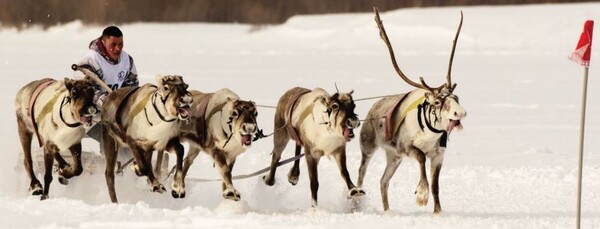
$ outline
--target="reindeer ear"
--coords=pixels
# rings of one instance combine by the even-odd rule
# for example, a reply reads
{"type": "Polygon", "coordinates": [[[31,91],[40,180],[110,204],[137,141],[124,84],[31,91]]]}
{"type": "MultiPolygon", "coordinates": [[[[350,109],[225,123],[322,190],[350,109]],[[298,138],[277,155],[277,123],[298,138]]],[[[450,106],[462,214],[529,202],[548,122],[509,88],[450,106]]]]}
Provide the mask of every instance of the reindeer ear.
{"type": "Polygon", "coordinates": [[[163,80],[164,76],[162,75],[158,75],[155,77],[156,85],[160,88],[162,88],[164,82],[163,80]]]}
{"type": "Polygon", "coordinates": [[[351,95],[355,92],[354,91],[353,89],[347,94],[351,95]]]}
{"type": "Polygon", "coordinates": [[[432,99],[431,96],[432,98],[432,93],[430,92],[425,92],[424,96],[427,100],[431,100],[432,99]]]}
{"type": "Polygon", "coordinates": [[[68,90],[70,91],[73,86],[74,82],[73,84],[73,80],[70,79],[66,77],[65,76],[64,83],[67,89],[68,90]]]}

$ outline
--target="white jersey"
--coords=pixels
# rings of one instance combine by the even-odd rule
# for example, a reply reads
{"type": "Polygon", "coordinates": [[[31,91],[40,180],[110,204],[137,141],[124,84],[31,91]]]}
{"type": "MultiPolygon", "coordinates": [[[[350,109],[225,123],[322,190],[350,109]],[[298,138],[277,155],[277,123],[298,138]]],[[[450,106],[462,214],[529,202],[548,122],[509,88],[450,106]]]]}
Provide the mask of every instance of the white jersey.
{"type": "Polygon", "coordinates": [[[113,90],[117,89],[123,86],[132,86],[130,81],[134,80],[137,83],[137,74],[135,66],[132,60],[129,55],[124,51],[122,51],[118,63],[114,64],[107,61],[101,54],[94,50],[90,50],[78,64],[79,65],[89,65],[94,68],[96,72],[105,83],[113,90]],[[135,80],[130,78],[135,76],[135,80]],[[123,85],[126,81],[128,85],[123,85]]]}

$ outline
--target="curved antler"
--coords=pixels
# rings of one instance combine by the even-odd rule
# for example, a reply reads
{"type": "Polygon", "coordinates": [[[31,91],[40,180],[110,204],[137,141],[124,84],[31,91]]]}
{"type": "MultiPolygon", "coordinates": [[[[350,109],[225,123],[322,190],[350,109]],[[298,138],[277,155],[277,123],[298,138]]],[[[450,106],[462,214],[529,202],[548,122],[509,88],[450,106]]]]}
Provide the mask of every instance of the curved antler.
{"type": "Polygon", "coordinates": [[[457,84],[452,84],[451,79],[451,72],[454,55],[458,38],[462,27],[463,19],[463,13],[461,10],[461,17],[460,22],[458,27],[457,32],[453,41],[453,45],[449,62],[447,77],[447,84],[450,88],[449,87],[450,91],[453,91],[455,89],[456,85],[457,84]]]}
{"type": "Polygon", "coordinates": [[[91,79],[104,89],[106,91],[110,93],[112,90],[105,82],[101,80],[97,74],[93,71],[89,69],[90,67],[86,65],[81,66],[74,64],[70,68],[74,71],[81,71],[83,74],[91,79]]]}
{"type": "Polygon", "coordinates": [[[389,40],[382,22],[379,16],[378,8],[374,6],[375,18],[375,22],[376,22],[380,32],[380,36],[383,40],[387,46],[391,59],[393,66],[400,77],[410,85],[419,88],[426,89],[423,85],[416,83],[412,81],[402,72],[398,66],[396,61],[394,52],[389,40]]]}

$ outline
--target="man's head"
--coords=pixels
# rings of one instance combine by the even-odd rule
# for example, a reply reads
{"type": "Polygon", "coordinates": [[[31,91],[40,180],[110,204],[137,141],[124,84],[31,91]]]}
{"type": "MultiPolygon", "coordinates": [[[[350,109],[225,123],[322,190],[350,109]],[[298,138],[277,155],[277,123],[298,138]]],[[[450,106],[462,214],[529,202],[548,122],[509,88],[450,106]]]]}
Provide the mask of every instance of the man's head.
{"type": "Polygon", "coordinates": [[[112,60],[119,60],[120,55],[123,48],[123,35],[121,31],[118,27],[114,26],[110,26],[106,28],[103,31],[101,39],[103,44],[106,49],[107,52],[112,60]]]}

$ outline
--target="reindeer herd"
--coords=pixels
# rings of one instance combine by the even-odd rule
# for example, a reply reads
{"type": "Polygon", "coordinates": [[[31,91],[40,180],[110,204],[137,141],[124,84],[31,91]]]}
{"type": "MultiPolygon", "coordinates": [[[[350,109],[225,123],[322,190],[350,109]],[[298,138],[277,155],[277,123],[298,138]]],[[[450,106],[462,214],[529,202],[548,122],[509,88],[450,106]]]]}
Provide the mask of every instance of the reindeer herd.
{"type": "MultiPolygon", "coordinates": [[[[110,198],[115,204],[118,200],[115,190],[115,170],[119,149],[128,148],[134,160],[131,167],[138,176],[145,176],[152,192],[165,192],[166,188],[159,181],[160,169],[153,170],[153,152],[157,151],[156,168],[162,167],[164,150],[176,155],[171,193],[174,198],[185,198],[185,177],[196,156],[202,151],[212,158],[221,175],[223,198],[237,201],[242,197],[232,183],[232,171],[238,156],[251,146],[253,138],[259,133],[257,122],[257,107],[254,102],[240,99],[238,95],[226,88],[211,93],[189,90],[182,77],[176,75],[156,76],[156,85],[148,84],[138,87],[125,87],[111,92],[101,107],[96,107],[93,101],[96,76],[81,66],[73,66],[74,70],[80,70],[86,75],[85,79],[77,80],[66,78],[62,81],[47,79],[33,81],[19,90],[15,102],[18,132],[24,153],[24,165],[30,179],[29,192],[33,195],[41,195],[42,200],[48,198],[55,160],[60,183],[67,184],[68,179],[83,173],[81,141],[95,116],[100,118],[97,124],[103,126],[102,141],[106,163],[105,175],[110,198]],[[32,164],[31,143],[34,136],[43,149],[44,173],[43,186],[36,176],[32,164]],[[71,165],[59,153],[69,151],[73,157],[71,165]],[[190,145],[186,156],[183,141],[190,145]]],[[[453,42],[446,83],[437,87],[430,87],[421,76],[419,83],[413,81],[400,70],[377,8],[374,8],[376,21],[381,36],[388,48],[393,66],[400,77],[415,89],[406,93],[383,98],[373,105],[362,125],[359,138],[362,155],[357,184],[353,183],[346,165],[346,143],[355,137],[354,131],[361,123],[354,111],[355,105],[351,92],[330,94],[321,88],[309,89],[297,87],[289,90],[280,98],[275,111],[272,158],[269,174],[263,177],[264,184],[271,186],[275,183],[275,176],[282,153],[290,139],[295,142],[295,152],[297,156],[304,150],[310,183],[312,206],[317,207],[317,194],[319,187],[317,166],[321,157],[331,155],[335,160],[342,178],[348,189],[348,198],[359,198],[365,194],[362,188],[369,163],[378,146],[386,153],[387,164],[380,182],[380,189],[384,210],[389,210],[388,195],[389,182],[404,157],[412,157],[419,162],[420,180],[416,188],[416,202],[421,207],[428,203],[430,188],[434,201],[434,214],[442,213],[439,196],[439,178],[448,137],[454,128],[462,129],[461,120],[467,115],[454,92],[456,85],[451,82],[451,68],[457,40],[462,26],[462,16],[453,42]],[[425,165],[429,157],[431,185],[428,180],[425,165]]],[[[298,158],[288,174],[288,181],[296,186],[300,173],[298,158]]]]}

